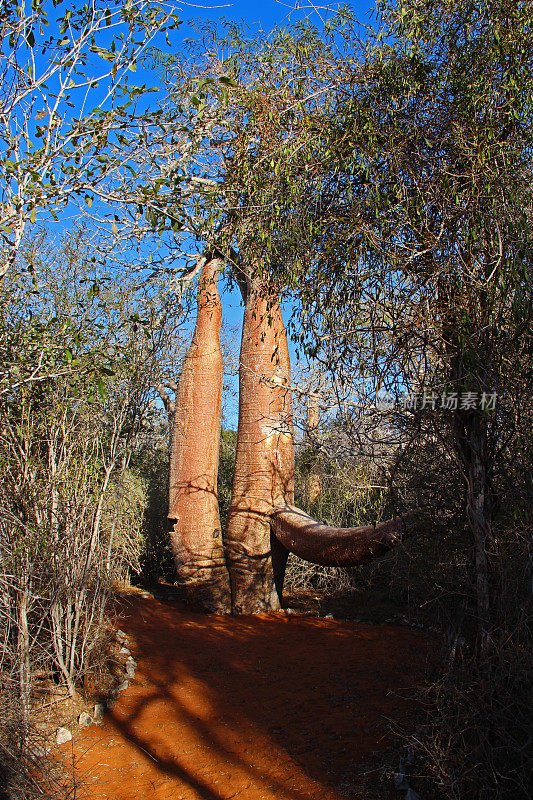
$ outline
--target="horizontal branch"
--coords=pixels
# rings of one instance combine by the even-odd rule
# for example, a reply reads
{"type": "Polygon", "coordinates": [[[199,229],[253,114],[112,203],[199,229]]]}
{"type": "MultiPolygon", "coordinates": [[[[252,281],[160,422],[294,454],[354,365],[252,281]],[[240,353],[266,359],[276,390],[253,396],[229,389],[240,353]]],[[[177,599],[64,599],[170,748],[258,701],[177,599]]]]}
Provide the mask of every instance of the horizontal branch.
{"type": "Polygon", "coordinates": [[[375,525],[350,528],[336,528],[321,524],[296,507],[282,507],[275,510],[270,519],[272,532],[282,545],[290,552],[305,560],[325,566],[358,566],[379,557],[401,543],[409,536],[408,521],[413,515],[402,515],[375,525]]]}

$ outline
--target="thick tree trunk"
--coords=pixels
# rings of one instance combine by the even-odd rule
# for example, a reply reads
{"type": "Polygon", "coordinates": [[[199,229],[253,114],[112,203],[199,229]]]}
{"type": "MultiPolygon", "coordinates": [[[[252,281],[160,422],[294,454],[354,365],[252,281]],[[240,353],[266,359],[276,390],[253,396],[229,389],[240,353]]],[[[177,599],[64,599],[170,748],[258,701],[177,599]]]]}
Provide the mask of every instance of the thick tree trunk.
{"type": "Polygon", "coordinates": [[[220,262],[217,258],[205,262],[200,279],[197,320],[192,342],[184,362],[177,393],[172,442],[170,473],[169,518],[174,521],[171,539],[179,580],[190,602],[205,611],[224,613],[231,610],[230,587],[222,540],[217,495],[217,480],[219,453],[223,365],[220,341],[221,303],[217,285],[220,262]]]}
{"type": "Polygon", "coordinates": [[[233,612],[238,613],[252,613],[279,608],[279,599],[274,586],[271,552],[269,517],[275,506],[292,504],[294,488],[294,463],[289,355],[286,334],[279,304],[273,299],[269,299],[260,288],[252,286],[247,293],[240,358],[239,385],[240,390],[237,452],[232,497],[225,543],[231,578],[233,612]]]}
{"type": "Polygon", "coordinates": [[[359,565],[380,556],[402,541],[407,534],[406,518],[398,518],[373,526],[350,529],[337,529],[322,525],[294,507],[294,463],[289,355],[285,330],[279,305],[268,299],[260,289],[252,289],[247,292],[240,360],[240,392],[237,452],[232,498],[225,543],[231,579],[233,612],[238,613],[253,613],[280,608],[285,568],[289,551],[314,563],[339,566],[359,565]]]}

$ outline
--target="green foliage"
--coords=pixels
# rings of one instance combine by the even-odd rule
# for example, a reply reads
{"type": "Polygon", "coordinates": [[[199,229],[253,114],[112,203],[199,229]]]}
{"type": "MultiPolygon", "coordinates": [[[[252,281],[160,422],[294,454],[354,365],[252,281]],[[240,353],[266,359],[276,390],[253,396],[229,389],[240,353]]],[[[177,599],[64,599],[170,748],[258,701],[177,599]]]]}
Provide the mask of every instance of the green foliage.
{"type": "Polygon", "coordinates": [[[235,431],[222,429],[221,434],[220,449],[217,490],[218,494],[219,509],[222,531],[226,529],[230,506],[236,455],[237,439],[237,432],[235,431]]]}
{"type": "Polygon", "coordinates": [[[139,98],[151,89],[129,83],[129,73],[153,36],[177,27],[179,21],[174,12],[145,0],[107,0],[64,9],[58,4],[33,3],[30,10],[21,5],[6,4],[0,22],[0,53],[2,60],[0,83],[3,110],[0,149],[0,174],[2,178],[2,193],[0,199],[0,236],[4,245],[0,275],[15,262],[26,228],[42,217],[58,220],[57,213],[74,201],[91,206],[101,182],[125,160],[114,146],[122,135],[116,131],[137,129],[142,117],[136,109],[139,98]]]}

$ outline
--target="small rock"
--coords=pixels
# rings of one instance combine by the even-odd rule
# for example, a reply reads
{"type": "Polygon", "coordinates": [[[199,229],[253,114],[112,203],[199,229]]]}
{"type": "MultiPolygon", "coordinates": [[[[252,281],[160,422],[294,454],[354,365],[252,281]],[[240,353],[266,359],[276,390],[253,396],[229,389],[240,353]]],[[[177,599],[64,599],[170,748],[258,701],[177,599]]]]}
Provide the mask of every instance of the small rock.
{"type": "Polygon", "coordinates": [[[126,666],[126,673],[129,679],[132,680],[135,678],[136,664],[134,660],[130,657],[127,661],[126,666]]]}
{"type": "Polygon", "coordinates": [[[88,727],[92,724],[93,720],[91,716],[86,712],[81,712],[79,716],[78,717],[78,724],[82,727],[88,727]]]}
{"type": "Polygon", "coordinates": [[[131,651],[126,647],[124,646],[119,650],[119,654],[122,655],[127,655],[127,656],[131,655],[131,651]]]}
{"type": "Polygon", "coordinates": [[[72,740],[72,735],[71,731],[64,727],[60,727],[56,733],[56,744],[61,745],[72,740]]]}
{"type": "Polygon", "coordinates": [[[324,616],[324,619],[332,619],[334,618],[332,614],[328,614],[324,616]]]}
{"type": "Polygon", "coordinates": [[[104,705],[100,703],[95,704],[93,712],[93,718],[96,723],[99,723],[103,721],[104,713],[104,705]]]}
{"type": "Polygon", "coordinates": [[[125,644],[128,642],[128,638],[124,632],[121,630],[119,628],[116,632],[116,637],[118,641],[125,644]]]}
{"type": "Polygon", "coordinates": [[[125,680],[117,687],[116,692],[119,693],[123,691],[128,688],[129,684],[129,680],[125,680]]]}

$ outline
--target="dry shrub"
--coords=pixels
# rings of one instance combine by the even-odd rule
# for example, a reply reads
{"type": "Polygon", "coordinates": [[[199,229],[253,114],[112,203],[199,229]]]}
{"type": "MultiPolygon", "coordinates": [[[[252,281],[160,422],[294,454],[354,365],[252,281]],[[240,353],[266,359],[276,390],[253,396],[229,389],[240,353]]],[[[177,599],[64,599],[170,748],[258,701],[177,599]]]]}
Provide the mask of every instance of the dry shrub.
{"type": "Polygon", "coordinates": [[[0,696],[0,800],[66,800],[75,796],[75,784],[47,757],[47,744],[45,734],[27,719],[21,702],[17,700],[16,694],[3,684],[0,696]]]}
{"type": "Polygon", "coordinates": [[[514,542],[502,546],[498,563],[492,567],[499,578],[493,605],[493,623],[490,639],[481,650],[466,624],[448,637],[441,676],[426,689],[428,708],[427,725],[414,741],[423,775],[417,788],[423,797],[455,800],[530,800],[533,788],[533,633],[532,629],[533,611],[527,576],[524,541],[514,531],[514,542]]]}
{"type": "MultiPolygon", "coordinates": [[[[296,460],[296,481],[295,504],[321,522],[336,527],[350,527],[369,523],[383,517],[384,499],[383,492],[372,487],[373,476],[369,465],[363,466],[359,463],[355,466],[350,462],[343,466],[332,462],[327,465],[328,475],[320,470],[320,492],[312,503],[308,494],[308,478],[310,464],[315,463],[312,448],[299,447],[296,460]]],[[[360,588],[359,568],[328,567],[310,563],[290,554],[288,559],[283,590],[288,595],[312,591],[333,596],[344,596],[353,594],[354,590],[360,588]]],[[[317,461],[321,468],[327,466],[317,461]]]]}
{"type": "Polygon", "coordinates": [[[354,570],[335,567],[328,567],[310,563],[299,558],[293,554],[290,554],[287,563],[284,585],[284,591],[288,596],[302,592],[315,591],[319,593],[334,595],[343,595],[348,594],[354,589],[354,570]]]}
{"type": "Polygon", "coordinates": [[[531,637],[524,622],[510,634],[506,631],[491,644],[490,650],[481,661],[467,647],[458,648],[456,642],[447,667],[439,681],[430,688],[427,695],[434,708],[425,734],[416,741],[426,775],[422,791],[425,796],[434,796],[456,800],[505,800],[530,800],[532,787],[533,759],[531,684],[531,637]]]}
{"type": "Polygon", "coordinates": [[[118,654],[123,644],[117,639],[116,630],[104,626],[99,632],[98,636],[85,661],[84,678],[84,692],[87,697],[94,701],[106,703],[112,698],[113,694],[124,679],[124,657],[118,654]]]}

